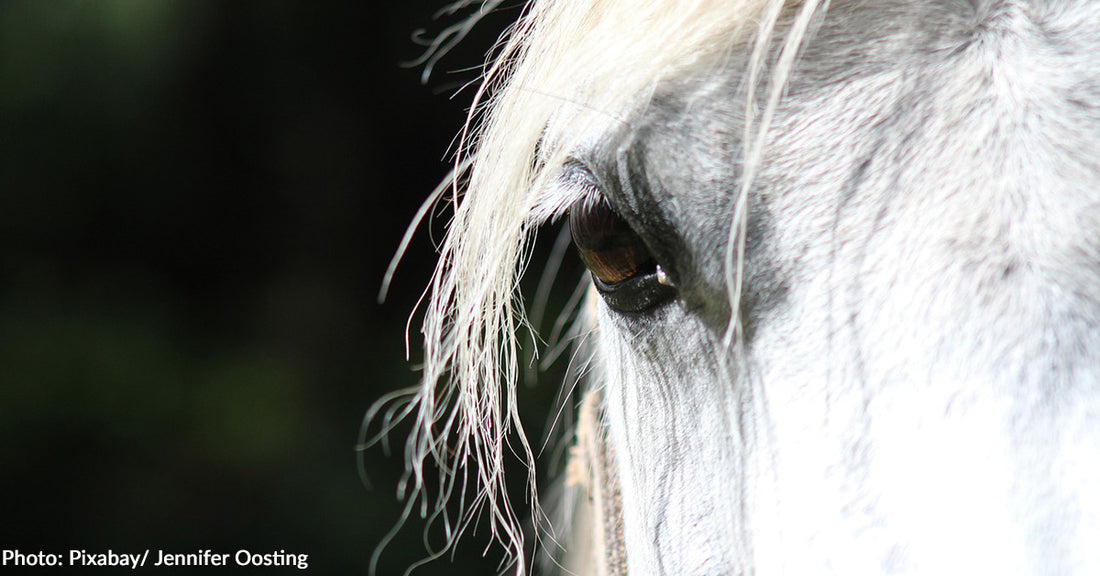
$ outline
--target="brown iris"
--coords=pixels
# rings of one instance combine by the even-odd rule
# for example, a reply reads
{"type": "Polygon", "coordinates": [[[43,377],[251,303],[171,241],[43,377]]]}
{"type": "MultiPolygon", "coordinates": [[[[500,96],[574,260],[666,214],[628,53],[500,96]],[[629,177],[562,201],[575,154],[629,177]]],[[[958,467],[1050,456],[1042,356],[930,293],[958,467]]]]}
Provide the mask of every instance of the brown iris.
{"type": "Polygon", "coordinates": [[[570,208],[570,227],[574,243],[582,260],[593,276],[606,285],[612,286],[635,277],[656,272],[656,262],[641,238],[634,232],[626,221],[603,199],[592,200],[586,199],[577,202],[570,208]]]}

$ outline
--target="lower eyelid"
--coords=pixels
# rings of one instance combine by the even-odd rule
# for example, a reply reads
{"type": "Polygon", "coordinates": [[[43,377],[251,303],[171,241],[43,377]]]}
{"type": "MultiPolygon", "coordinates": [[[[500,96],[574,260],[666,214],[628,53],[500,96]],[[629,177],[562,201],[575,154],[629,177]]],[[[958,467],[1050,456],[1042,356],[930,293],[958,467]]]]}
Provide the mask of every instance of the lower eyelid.
{"type": "Polygon", "coordinates": [[[661,304],[672,300],[676,294],[676,290],[672,287],[658,282],[657,272],[645,275],[637,276],[613,285],[608,285],[593,276],[593,282],[603,299],[611,309],[621,313],[638,313],[645,312],[661,304]]]}

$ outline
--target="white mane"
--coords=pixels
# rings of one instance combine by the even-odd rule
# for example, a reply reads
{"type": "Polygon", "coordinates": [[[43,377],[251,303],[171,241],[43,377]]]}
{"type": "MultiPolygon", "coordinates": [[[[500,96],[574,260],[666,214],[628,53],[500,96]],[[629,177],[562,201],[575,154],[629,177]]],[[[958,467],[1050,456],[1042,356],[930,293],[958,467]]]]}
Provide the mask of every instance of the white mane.
{"type": "MultiPolygon", "coordinates": [[[[516,388],[521,369],[517,332],[526,325],[523,302],[516,290],[526,264],[528,241],[536,226],[565,212],[572,199],[542,194],[575,144],[603,124],[627,122],[631,113],[646,104],[656,86],[686,70],[719,65],[735,45],[755,46],[743,89],[750,114],[758,102],[763,113],[746,127],[744,199],[772,109],[780,97],[783,81],[813,16],[826,2],[771,0],[533,0],[488,61],[457,151],[453,173],[428,202],[434,202],[450,193],[455,212],[431,283],[423,329],[425,350],[423,379],[405,407],[391,411],[415,415],[415,427],[407,445],[409,484],[406,495],[409,512],[431,483],[424,466],[430,458],[442,470],[433,512],[443,518],[451,541],[465,529],[465,520],[484,507],[489,513],[493,535],[506,546],[517,573],[527,570],[520,520],[503,490],[506,441],[513,432],[529,465],[528,480],[536,522],[540,516],[534,472],[534,456],[517,413],[516,388]],[[449,498],[461,492],[473,474],[478,496],[456,523],[449,523],[444,508],[449,498]],[[779,52],[771,55],[773,30],[787,11],[793,13],[779,52]],[[771,78],[765,91],[756,88],[765,76],[771,78]]],[[[732,224],[727,262],[730,300],[735,304],[741,288],[736,254],[743,250],[743,200],[732,224]]],[[[480,4],[481,11],[494,10],[503,0],[461,0],[454,7],[480,4]]],[[[472,23],[455,28],[462,34],[472,23]]]]}

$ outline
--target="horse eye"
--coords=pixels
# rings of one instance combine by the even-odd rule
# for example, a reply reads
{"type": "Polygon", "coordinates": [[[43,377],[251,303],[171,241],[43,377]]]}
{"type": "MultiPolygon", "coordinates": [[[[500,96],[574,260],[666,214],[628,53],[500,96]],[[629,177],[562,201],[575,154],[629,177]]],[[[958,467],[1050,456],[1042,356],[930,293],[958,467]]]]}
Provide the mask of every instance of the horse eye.
{"type": "Polygon", "coordinates": [[[570,226],[573,240],[581,259],[594,277],[610,287],[638,276],[656,272],[657,264],[645,244],[624,219],[615,212],[605,200],[593,201],[587,199],[576,202],[570,209],[570,226]]]}
{"type": "Polygon", "coordinates": [[[570,227],[574,243],[581,259],[592,275],[596,286],[609,306],[621,312],[640,312],[669,299],[675,292],[668,275],[662,270],[644,242],[623,218],[604,199],[596,200],[585,199],[577,202],[570,209],[570,227]]]}

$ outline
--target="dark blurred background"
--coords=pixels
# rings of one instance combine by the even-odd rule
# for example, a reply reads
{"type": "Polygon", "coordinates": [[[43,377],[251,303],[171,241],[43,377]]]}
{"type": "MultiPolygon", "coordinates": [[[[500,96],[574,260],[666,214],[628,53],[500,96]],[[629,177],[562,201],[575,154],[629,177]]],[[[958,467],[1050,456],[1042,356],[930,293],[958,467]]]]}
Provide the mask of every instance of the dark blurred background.
{"type": "MultiPolygon", "coordinates": [[[[183,553],[199,550],[309,553],[312,574],[366,574],[371,553],[401,513],[395,494],[402,465],[399,430],[394,455],[375,448],[364,453],[369,490],[358,477],[356,441],[364,412],[382,394],[417,383],[404,355],[405,320],[431,273],[433,253],[427,232],[415,240],[384,305],[374,301],[386,266],[421,201],[448,171],[448,148],[464,118],[470,91],[449,98],[468,80],[515,9],[496,15],[441,63],[427,85],[420,84],[421,69],[400,66],[422,52],[410,37],[419,26],[436,33],[463,16],[433,18],[443,1],[281,1],[22,0],[0,2],[0,467],[1,549],[139,552],[147,548],[183,553]]],[[[487,540],[482,527],[453,557],[430,564],[417,574],[496,574],[500,554],[482,555],[487,540]]],[[[398,574],[425,554],[420,525],[414,520],[380,558],[379,575],[398,574]]],[[[419,359],[414,326],[412,363],[419,359]]]]}

